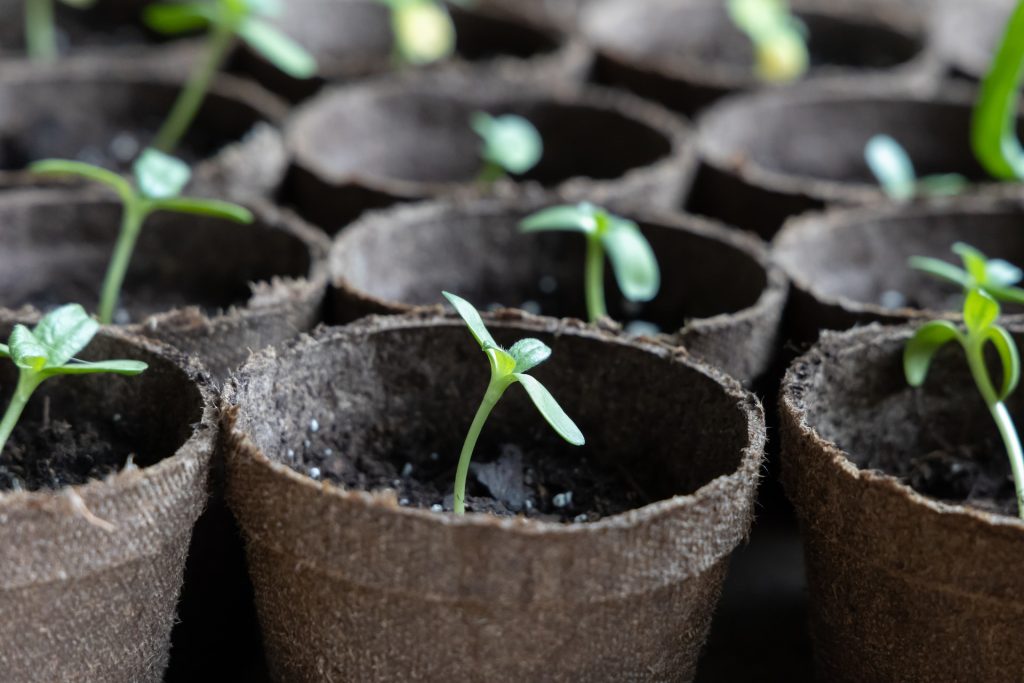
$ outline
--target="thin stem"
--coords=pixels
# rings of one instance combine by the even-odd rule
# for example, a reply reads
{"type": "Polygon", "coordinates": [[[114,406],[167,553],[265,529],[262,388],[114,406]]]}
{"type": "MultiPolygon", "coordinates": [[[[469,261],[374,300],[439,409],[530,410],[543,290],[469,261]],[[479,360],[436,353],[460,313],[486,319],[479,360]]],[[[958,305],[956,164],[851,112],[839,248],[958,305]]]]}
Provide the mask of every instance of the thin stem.
{"type": "Polygon", "coordinates": [[[506,177],[506,173],[504,169],[501,165],[487,159],[484,166],[478,175],[477,180],[480,183],[489,185],[506,177]]]}
{"type": "Polygon", "coordinates": [[[480,433],[490,413],[510,384],[508,377],[495,376],[492,374],[487,390],[471,425],[463,445],[457,469],[454,490],[454,513],[461,515],[465,513],[465,492],[470,462],[480,433]]]}
{"type": "Polygon", "coordinates": [[[58,55],[57,39],[54,18],[53,0],[25,0],[25,36],[27,53],[31,59],[41,61],[54,61],[58,55]]]}
{"type": "Polygon", "coordinates": [[[205,98],[211,83],[223,64],[231,46],[235,28],[233,23],[221,22],[213,27],[205,58],[193,72],[156,137],[153,147],[168,154],[172,154],[191,125],[205,98]]]}
{"type": "Polygon", "coordinates": [[[100,322],[104,324],[111,324],[125,277],[137,239],[149,210],[148,202],[137,197],[125,202],[121,228],[104,280],[98,313],[100,322]]]}
{"type": "Polygon", "coordinates": [[[585,268],[585,293],[588,316],[591,323],[597,322],[601,317],[607,316],[604,289],[604,251],[599,235],[588,234],[585,268]]]}
{"type": "Polygon", "coordinates": [[[0,424],[0,453],[2,453],[6,443],[14,429],[30,397],[39,384],[44,378],[38,373],[21,369],[16,387],[9,405],[0,424]]]}

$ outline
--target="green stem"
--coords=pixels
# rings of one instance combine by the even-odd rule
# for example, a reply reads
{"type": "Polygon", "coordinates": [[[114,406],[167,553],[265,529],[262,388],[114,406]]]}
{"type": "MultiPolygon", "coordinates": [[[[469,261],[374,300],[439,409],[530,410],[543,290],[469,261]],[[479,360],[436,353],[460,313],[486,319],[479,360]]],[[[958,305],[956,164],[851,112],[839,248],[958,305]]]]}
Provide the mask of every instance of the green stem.
{"type": "Polygon", "coordinates": [[[607,316],[604,289],[604,253],[600,236],[588,234],[585,268],[585,293],[588,316],[591,323],[595,323],[602,317],[607,316]]]}
{"type": "Polygon", "coordinates": [[[111,324],[125,277],[137,239],[149,210],[148,201],[134,198],[125,202],[121,228],[104,280],[98,313],[100,322],[104,324],[111,324]]]}
{"type": "Polygon", "coordinates": [[[58,55],[57,39],[54,18],[53,0],[25,0],[25,36],[27,53],[31,59],[41,61],[54,61],[58,55]]]}
{"type": "Polygon", "coordinates": [[[3,418],[0,422],[0,453],[2,453],[6,443],[14,429],[31,395],[44,378],[38,373],[22,369],[13,395],[3,418]]]}
{"type": "Polygon", "coordinates": [[[485,161],[485,165],[477,176],[477,181],[482,184],[489,185],[506,177],[506,172],[502,166],[492,161],[485,161]]]}
{"type": "Polygon", "coordinates": [[[471,425],[463,445],[457,469],[454,490],[454,513],[461,515],[465,513],[465,492],[470,462],[480,433],[489,415],[507,388],[510,384],[508,377],[497,377],[492,374],[487,390],[471,425]]]}
{"type": "Polygon", "coordinates": [[[213,80],[225,61],[233,39],[235,28],[233,24],[226,22],[216,24],[213,28],[205,58],[193,72],[156,137],[153,147],[168,154],[172,153],[185,135],[202,104],[213,80]]]}

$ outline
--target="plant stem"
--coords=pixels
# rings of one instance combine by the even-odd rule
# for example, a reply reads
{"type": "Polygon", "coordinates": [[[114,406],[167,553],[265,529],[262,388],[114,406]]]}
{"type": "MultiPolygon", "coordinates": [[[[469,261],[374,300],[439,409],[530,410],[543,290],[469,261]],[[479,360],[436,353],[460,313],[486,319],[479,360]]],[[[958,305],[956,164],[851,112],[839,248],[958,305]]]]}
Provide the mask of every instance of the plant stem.
{"type": "Polygon", "coordinates": [[[588,234],[585,267],[585,293],[588,316],[591,323],[595,323],[602,317],[607,316],[604,289],[604,251],[599,235],[588,234]]]}
{"type": "Polygon", "coordinates": [[[25,37],[27,53],[31,59],[39,61],[54,61],[58,55],[57,39],[54,18],[53,0],[25,0],[25,37]]]}
{"type": "Polygon", "coordinates": [[[477,180],[480,183],[489,185],[506,177],[506,173],[503,167],[499,164],[488,160],[478,175],[477,180]]]}
{"type": "Polygon", "coordinates": [[[2,453],[6,443],[14,429],[31,395],[44,378],[40,373],[24,370],[20,370],[19,379],[9,405],[0,424],[0,453],[2,453]]]}
{"type": "Polygon", "coordinates": [[[480,433],[489,415],[511,382],[508,377],[497,377],[492,374],[487,390],[470,427],[463,445],[457,469],[454,490],[454,513],[461,515],[465,513],[465,492],[470,462],[480,433]]]}
{"type": "Polygon", "coordinates": [[[224,63],[231,45],[234,34],[234,25],[227,22],[214,24],[204,60],[194,70],[157,135],[153,145],[158,150],[169,154],[173,153],[190,126],[201,106],[212,81],[224,63]]]}
{"type": "Polygon", "coordinates": [[[125,202],[121,228],[105,277],[102,289],[98,314],[101,324],[111,324],[125,277],[137,239],[149,210],[148,202],[137,197],[125,202]]]}

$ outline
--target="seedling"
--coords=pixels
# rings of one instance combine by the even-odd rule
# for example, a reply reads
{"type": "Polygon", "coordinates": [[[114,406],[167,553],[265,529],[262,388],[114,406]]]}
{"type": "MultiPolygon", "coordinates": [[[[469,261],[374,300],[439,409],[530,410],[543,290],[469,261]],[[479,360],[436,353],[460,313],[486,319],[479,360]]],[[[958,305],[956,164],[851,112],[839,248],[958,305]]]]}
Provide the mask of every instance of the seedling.
{"type": "Polygon", "coordinates": [[[105,324],[112,323],[120,292],[137,239],[146,220],[153,213],[161,211],[216,217],[242,223],[251,223],[254,217],[247,209],[222,201],[178,196],[190,179],[190,170],[184,162],[152,149],[146,149],[133,166],[134,184],[116,173],[85,163],[66,160],[46,160],[34,163],[30,168],[33,172],[44,175],[81,177],[107,185],[118,194],[123,205],[121,228],[103,284],[98,314],[101,322],[105,324]]]}
{"type": "Polygon", "coordinates": [[[0,454],[8,440],[32,394],[43,381],[53,376],[110,373],[124,375],[138,375],[147,369],[147,363],[130,360],[113,360],[90,362],[74,359],[75,355],[88,345],[100,327],[79,304],[70,304],[58,308],[44,316],[32,330],[20,324],[14,326],[7,345],[0,344],[0,358],[10,358],[18,368],[18,379],[14,393],[0,424],[0,454]]]}
{"type": "Polygon", "coordinates": [[[543,143],[540,133],[528,120],[520,116],[509,114],[495,117],[483,112],[475,112],[471,119],[471,126],[482,139],[481,156],[485,164],[479,175],[480,182],[490,183],[505,177],[509,174],[523,174],[530,170],[540,161],[543,151],[543,143]]]}
{"type": "Polygon", "coordinates": [[[527,372],[550,357],[551,349],[541,341],[531,338],[523,339],[517,342],[506,351],[497,344],[483,322],[477,310],[466,300],[447,292],[442,293],[465,322],[469,330],[489,360],[491,376],[484,398],[472,422],[460,455],[454,487],[454,512],[460,515],[465,513],[465,491],[470,462],[479,436],[489,415],[507,388],[518,382],[522,385],[538,410],[551,427],[564,439],[572,445],[580,446],[585,443],[584,436],[574,422],[569,418],[546,388],[527,372]]]}
{"type": "Polygon", "coordinates": [[[806,40],[806,26],[791,13],[787,0],[728,0],[728,10],[733,23],[749,37],[754,48],[756,56],[755,70],[758,77],[765,82],[786,82],[798,79],[807,71],[810,61],[806,40]]]}
{"type": "Polygon", "coordinates": [[[153,4],[146,7],[143,20],[152,29],[162,34],[175,35],[205,29],[209,31],[205,56],[196,66],[152,145],[162,152],[172,153],[189,128],[204,99],[213,79],[224,63],[237,36],[282,72],[299,79],[311,78],[316,72],[316,61],[314,57],[266,20],[280,14],[279,0],[198,0],[153,4]]]}
{"type": "Polygon", "coordinates": [[[587,202],[574,205],[562,205],[544,209],[528,217],[519,224],[522,232],[533,232],[555,230],[575,231],[585,234],[587,244],[584,282],[587,311],[591,323],[607,316],[604,287],[604,264],[606,252],[623,297],[632,302],[645,302],[654,299],[660,287],[660,271],[653,249],[634,221],[621,218],[587,202]]]}
{"type": "MultiPolygon", "coordinates": [[[[53,61],[58,55],[58,46],[57,35],[54,17],[54,0],[25,0],[24,12],[26,49],[30,58],[39,61],[53,61]]],[[[94,5],[96,0],[58,0],[67,6],[79,9],[85,9],[94,5]]]]}
{"type": "Polygon", "coordinates": [[[865,161],[886,194],[892,199],[898,201],[906,201],[918,196],[945,196],[959,194],[968,184],[966,178],[958,174],[939,174],[929,175],[918,178],[914,165],[905,149],[894,139],[887,135],[875,135],[868,142],[865,148],[865,161]]]}
{"type": "Polygon", "coordinates": [[[1006,26],[1002,40],[981,86],[972,117],[971,138],[975,155],[987,172],[997,179],[1006,180],[1024,179],[1024,148],[1017,136],[1018,93],[1024,73],[1024,1],[1018,3],[1006,26]]]}
{"type": "Polygon", "coordinates": [[[916,256],[909,258],[909,266],[960,286],[966,291],[981,290],[996,300],[1011,303],[1024,304],[1024,288],[1014,286],[1024,278],[1024,272],[1016,266],[1002,259],[989,259],[980,251],[971,246],[961,242],[956,242],[951,250],[961,257],[963,269],[940,259],[916,256]]]}
{"type": "Polygon", "coordinates": [[[455,28],[450,15],[444,4],[435,0],[377,0],[382,4],[388,7],[390,12],[396,63],[412,65],[423,65],[435,62],[451,56],[455,48],[456,37],[455,28]]]}
{"type": "Polygon", "coordinates": [[[1017,387],[1020,377],[1020,359],[1018,349],[1011,334],[996,322],[1000,313],[999,303],[983,289],[971,289],[967,294],[963,308],[964,330],[950,322],[942,320],[927,323],[917,330],[904,349],[904,370],[907,381],[912,387],[919,387],[924,383],[932,360],[938,350],[950,341],[957,341],[965,352],[971,374],[997,426],[1010,460],[1020,517],[1024,520],[1024,455],[1015,425],[1004,403],[1017,387]],[[997,353],[1002,364],[1003,378],[998,390],[989,373],[985,358],[985,349],[990,342],[997,353]]]}

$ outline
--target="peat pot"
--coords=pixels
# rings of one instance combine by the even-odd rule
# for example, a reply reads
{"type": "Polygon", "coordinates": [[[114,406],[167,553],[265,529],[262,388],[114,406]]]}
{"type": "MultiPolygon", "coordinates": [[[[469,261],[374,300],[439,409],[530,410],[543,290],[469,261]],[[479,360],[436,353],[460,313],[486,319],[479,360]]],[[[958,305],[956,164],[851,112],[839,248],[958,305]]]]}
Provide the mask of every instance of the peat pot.
{"type": "MultiPolygon", "coordinates": [[[[63,681],[160,682],[167,663],[170,637],[191,530],[206,501],[206,483],[216,432],[212,391],[199,371],[171,348],[108,328],[100,333],[81,356],[85,359],[129,358],[149,363],[144,374],[128,378],[109,375],[75,376],[49,379],[33,395],[0,460],[0,667],[4,680],[22,683],[63,681]]],[[[9,360],[0,364],[0,399],[6,408],[16,381],[16,369],[9,360]]],[[[9,311],[0,311],[0,336],[6,341],[15,322],[31,322],[9,311]]]]}
{"type": "MultiPolygon", "coordinates": [[[[218,382],[248,357],[250,351],[285,341],[318,323],[327,282],[326,267],[327,239],[319,231],[266,203],[251,204],[256,220],[251,226],[211,218],[162,213],[152,215],[142,230],[128,270],[115,322],[126,324],[131,331],[168,342],[184,352],[197,355],[218,382]]],[[[0,264],[0,304],[15,308],[28,304],[42,311],[68,302],[78,302],[92,312],[98,304],[99,292],[120,226],[121,204],[92,191],[22,190],[0,193],[0,264]]]]}
{"type": "MultiPolygon", "coordinates": [[[[688,115],[694,115],[720,97],[733,92],[756,89],[762,85],[755,73],[755,59],[751,40],[734,25],[723,0],[595,0],[584,10],[580,27],[585,39],[598,53],[593,75],[597,82],[626,89],[688,115]]],[[[811,62],[807,77],[814,80],[842,77],[886,76],[902,82],[924,82],[934,77],[933,61],[926,52],[926,33],[921,18],[923,14],[891,0],[843,2],[832,0],[798,0],[792,3],[796,16],[806,25],[811,62]]]]}
{"type": "MultiPolygon", "coordinates": [[[[909,267],[910,256],[938,257],[962,268],[961,259],[950,250],[957,241],[969,243],[992,258],[1002,258],[1014,263],[1024,263],[1024,236],[1020,229],[1024,216],[1023,204],[1005,199],[976,197],[942,201],[935,204],[860,208],[809,214],[790,220],[773,241],[773,256],[792,281],[788,317],[790,338],[803,342],[813,342],[821,329],[841,330],[870,322],[895,323],[932,320],[941,317],[958,318],[964,301],[961,288],[909,267]]],[[[1004,304],[1004,313],[1019,315],[1024,309],[1015,304],[1004,304]]]]}
{"type": "Polygon", "coordinates": [[[572,322],[508,312],[486,320],[501,344],[530,335],[552,346],[552,360],[533,371],[579,424],[588,441],[580,449],[561,442],[518,387],[508,390],[483,431],[470,476],[467,500],[470,510],[494,510],[454,516],[448,510],[457,454],[488,379],[488,363],[462,322],[452,317],[418,316],[371,317],[347,327],[322,329],[283,352],[255,356],[227,388],[224,400],[229,502],[243,529],[271,673],[276,680],[420,681],[444,679],[480,681],[691,681],[731,552],[747,533],[764,446],[763,415],[757,400],[724,374],[668,347],[624,340],[572,322]]]}
{"type": "Polygon", "coordinates": [[[507,70],[477,69],[438,72],[415,79],[392,77],[325,91],[299,108],[286,127],[286,140],[293,164],[284,196],[308,219],[333,233],[367,209],[383,207],[400,201],[485,192],[477,179],[482,167],[479,137],[470,126],[471,114],[481,110],[495,115],[518,114],[533,122],[544,139],[545,153],[536,168],[514,180],[590,196],[597,201],[641,196],[650,207],[670,208],[680,204],[694,165],[689,130],[677,117],[657,106],[619,92],[512,77],[507,70]]]}
{"type": "MultiPolygon", "coordinates": [[[[884,681],[1017,681],[1024,670],[1024,651],[1018,639],[1024,623],[1024,578],[1019,569],[1024,550],[1024,523],[1017,516],[1009,463],[993,421],[970,376],[962,350],[954,343],[941,349],[922,389],[910,389],[902,373],[902,351],[914,328],[870,326],[843,333],[826,333],[819,344],[790,367],[781,393],[782,479],[798,514],[804,541],[810,596],[810,623],[818,680],[843,682],[884,681]]],[[[1023,408],[1019,391],[1007,406],[1020,425],[1023,408]]],[[[1015,323],[1009,327],[1020,345],[1024,327],[1015,323]]]]}
{"type": "MultiPolygon", "coordinates": [[[[370,313],[396,313],[441,302],[441,290],[452,291],[482,305],[500,304],[559,317],[586,318],[584,287],[585,240],[581,235],[563,232],[522,234],[518,222],[534,211],[558,202],[553,198],[513,200],[482,199],[434,202],[388,209],[369,214],[338,234],[330,256],[335,320],[345,323],[370,313]]],[[[632,211],[620,215],[637,221],[661,262],[662,280],[659,296],[647,304],[632,304],[622,298],[609,267],[604,285],[613,319],[653,323],[661,333],[645,331],[670,344],[681,345],[747,384],[765,372],[773,357],[786,293],[786,282],[780,271],[771,263],[760,240],[702,219],[668,212],[632,211]]]]}
{"type": "Polygon", "coordinates": [[[888,134],[907,150],[919,174],[960,173],[974,183],[987,184],[988,177],[975,159],[970,144],[970,124],[974,95],[972,88],[947,86],[938,94],[927,96],[889,87],[849,84],[843,88],[806,84],[790,89],[735,96],[722,101],[704,113],[699,127],[698,144],[701,163],[687,207],[692,211],[771,237],[789,216],[831,205],[847,206],[882,203],[886,199],[864,160],[865,146],[874,135],[888,134]]]}

